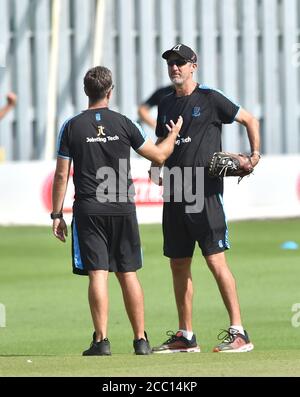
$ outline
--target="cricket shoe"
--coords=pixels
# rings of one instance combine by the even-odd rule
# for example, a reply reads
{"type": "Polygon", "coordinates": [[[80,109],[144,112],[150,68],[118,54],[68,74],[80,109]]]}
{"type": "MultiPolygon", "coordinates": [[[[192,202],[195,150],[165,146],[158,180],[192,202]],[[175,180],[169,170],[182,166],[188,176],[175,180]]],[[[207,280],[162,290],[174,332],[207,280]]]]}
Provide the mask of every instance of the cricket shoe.
{"type": "Polygon", "coordinates": [[[245,335],[241,334],[237,330],[233,328],[229,328],[228,330],[224,330],[218,335],[218,339],[223,341],[213,349],[213,352],[228,353],[237,353],[248,352],[254,349],[254,345],[250,341],[249,337],[245,329],[244,331],[245,335]]]}
{"type": "Polygon", "coordinates": [[[98,342],[96,340],[96,334],[94,331],[93,335],[93,339],[91,343],[90,348],[86,350],[81,354],[84,356],[109,356],[111,355],[110,344],[109,340],[106,338],[98,342]]]}
{"type": "Polygon", "coordinates": [[[136,339],[133,341],[133,345],[134,349],[136,355],[147,355],[152,354],[152,350],[150,346],[150,344],[147,337],[147,333],[145,331],[144,333],[145,337],[144,338],[136,339]]]}
{"type": "Polygon", "coordinates": [[[163,354],[170,353],[195,353],[200,352],[200,348],[197,344],[196,340],[196,336],[194,333],[191,340],[189,340],[183,336],[183,332],[179,331],[175,334],[171,331],[168,331],[166,334],[170,337],[161,345],[152,349],[153,353],[165,353],[163,354]]]}

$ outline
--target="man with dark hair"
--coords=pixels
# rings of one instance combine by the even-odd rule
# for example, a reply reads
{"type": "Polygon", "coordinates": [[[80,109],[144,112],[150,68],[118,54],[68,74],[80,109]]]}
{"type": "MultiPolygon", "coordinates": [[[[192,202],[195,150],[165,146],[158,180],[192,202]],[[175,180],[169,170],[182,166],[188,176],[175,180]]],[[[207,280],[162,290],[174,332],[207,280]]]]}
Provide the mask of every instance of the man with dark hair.
{"type": "Polygon", "coordinates": [[[230,100],[220,91],[199,84],[192,79],[197,66],[197,56],[192,49],[182,44],[178,44],[169,50],[163,53],[162,57],[166,60],[170,78],[177,91],[165,97],[159,105],[156,132],[158,145],[165,140],[167,132],[164,124],[182,114],[184,121],[174,151],[164,165],[169,169],[176,167],[181,170],[184,181],[181,185],[194,191],[200,181],[204,184],[203,207],[188,212],[184,194],[181,202],[176,202],[175,196],[177,185],[169,187],[170,194],[168,202],[164,202],[163,217],[164,255],[170,258],[170,263],[173,279],[173,284],[177,307],[179,323],[178,331],[174,334],[168,334],[169,338],[160,346],[153,349],[155,353],[200,352],[192,326],[192,310],[193,290],[191,264],[196,241],[197,242],[207,263],[215,278],[229,316],[230,325],[223,335],[222,342],[214,348],[214,352],[244,352],[252,350],[253,346],[242,323],[235,281],[226,261],[225,252],[229,247],[228,232],[223,206],[223,178],[209,178],[208,173],[209,164],[214,152],[221,151],[221,137],[222,125],[237,121],[246,127],[251,150],[251,165],[256,166],[260,158],[259,148],[260,142],[258,121],[248,112],[230,100]],[[190,183],[185,183],[185,173],[186,169],[192,169],[193,175],[190,183]],[[202,182],[196,173],[201,169],[203,173],[202,182]]]}
{"type": "Polygon", "coordinates": [[[96,102],[96,101],[104,98],[109,90],[113,89],[112,80],[112,74],[110,70],[104,67],[99,68],[95,67],[97,68],[90,69],[86,74],[84,78],[84,90],[86,94],[89,98],[91,102],[96,102]]]}
{"type": "Polygon", "coordinates": [[[147,159],[162,164],[173,151],[176,138],[182,124],[181,116],[175,125],[171,120],[166,127],[169,132],[167,138],[157,146],[145,136],[143,130],[126,117],[107,108],[113,91],[112,74],[107,68],[99,66],[89,70],[84,77],[84,90],[89,99],[88,109],[64,123],[58,138],[58,155],[53,187],[53,210],[51,214],[53,221],[53,233],[60,240],[64,242],[67,235],[67,228],[63,216],[63,205],[72,160],[74,171],[75,199],[73,207],[72,240],[73,274],[89,275],[89,287],[88,296],[94,327],[93,339],[90,348],[82,353],[86,356],[111,354],[110,345],[107,335],[108,309],[108,272],[114,272],[120,284],[127,313],[133,329],[134,337],[133,343],[135,354],[141,355],[150,354],[151,350],[144,328],[144,309],[143,292],[136,274],[137,270],[142,267],[140,240],[134,201],[134,188],[130,173],[130,151],[131,147],[147,159]]]}

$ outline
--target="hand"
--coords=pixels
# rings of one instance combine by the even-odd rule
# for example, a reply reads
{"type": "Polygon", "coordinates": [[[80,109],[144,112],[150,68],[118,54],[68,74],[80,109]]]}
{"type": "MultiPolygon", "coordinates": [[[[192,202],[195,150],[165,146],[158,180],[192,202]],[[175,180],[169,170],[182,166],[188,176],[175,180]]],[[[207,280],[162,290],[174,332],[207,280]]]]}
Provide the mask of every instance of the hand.
{"type": "Polygon", "coordinates": [[[54,236],[63,242],[66,242],[66,238],[68,234],[67,226],[63,218],[58,218],[60,219],[54,219],[52,228],[54,236]]]}
{"type": "Polygon", "coordinates": [[[160,175],[160,167],[151,167],[149,171],[148,170],[149,179],[154,183],[159,186],[162,186],[163,182],[162,176],[161,178],[160,175]]]}
{"type": "Polygon", "coordinates": [[[16,105],[17,101],[17,95],[15,93],[11,92],[9,94],[8,92],[6,99],[7,99],[7,103],[9,106],[13,106],[14,107],[16,105]]]}
{"type": "Polygon", "coordinates": [[[179,116],[177,121],[176,124],[172,121],[174,120],[170,120],[170,125],[166,124],[167,130],[168,128],[169,133],[173,133],[177,135],[176,136],[178,135],[183,123],[183,119],[182,116],[179,116]]]}
{"type": "Polygon", "coordinates": [[[251,158],[251,162],[254,168],[258,163],[259,161],[261,156],[257,153],[253,153],[250,158],[251,158]]]}

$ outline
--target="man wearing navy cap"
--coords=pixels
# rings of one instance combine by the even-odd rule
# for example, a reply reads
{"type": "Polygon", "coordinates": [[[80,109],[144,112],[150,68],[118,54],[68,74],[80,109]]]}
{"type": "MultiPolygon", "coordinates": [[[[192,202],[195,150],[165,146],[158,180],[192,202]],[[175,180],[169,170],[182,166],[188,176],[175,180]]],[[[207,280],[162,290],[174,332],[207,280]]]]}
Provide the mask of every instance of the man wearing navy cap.
{"type": "Polygon", "coordinates": [[[170,50],[165,51],[162,55],[164,59],[168,60],[170,56],[175,55],[176,55],[190,63],[197,63],[197,57],[193,50],[187,46],[182,44],[178,44],[175,46],[170,50]]]}
{"type": "MultiPolygon", "coordinates": [[[[176,120],[181,114],[184,121],[174,151],[164,164],[164,200],[163,219],[164,255],[170,258],[170,263],[173,279],[173,284],[177,307],[179,323],[178,332],[168,334],[169,338],[160,346],[153,348],[154,353],[200,352],[192,326],[192,308],[193,290],[191,264],[196,241],[200,248],[208,266],[215,278],[228,314],[230,322],[228,329],[218,336],[222,342],[212,350],[216,352],[244,352],[252,350],[253,346],[247,333],[243,328],[235,280],[226,262],[225,251],[229,248],[228,231],[223,206],[223,178],[210,178],[207,171],[213,153],[222,150],[221,135],[223,124],[230,124],[236,121],[246,127],[251,151],[251,160],[254,167],[260,160],[259,149],[260,145],[259,124],[252,114],[230,100],[220,91],[197,83],[192,77],[197,68],[197,57],[194,51],[184,44],[178,44],[161,55],[167,62],[169,77],[176,91],[163,98],[158,108],[156,132],[158,143],[165,139],[167,132],[166,124],[171,120],[176,120]],[[193,211],[187,210],[192,203],[187,201],[186,186],[194,193],[201,182],[203,186],[202,195],[202,208],[194,207],[193,211]],[[176,169],[181,176],[181,180],[169,178],[167,195],[166,192],[166,176],[176,169]],[[178,185],[183,190],[182,199],[178,201],[178,185]],[[186,180],[186,170],[192,170],[190,182],[186,180]],[[203,173],[197,173],[200,169],[203,173]]],[[[195,202],[199,198],[200,194],[195,194],[195,202]]]]}

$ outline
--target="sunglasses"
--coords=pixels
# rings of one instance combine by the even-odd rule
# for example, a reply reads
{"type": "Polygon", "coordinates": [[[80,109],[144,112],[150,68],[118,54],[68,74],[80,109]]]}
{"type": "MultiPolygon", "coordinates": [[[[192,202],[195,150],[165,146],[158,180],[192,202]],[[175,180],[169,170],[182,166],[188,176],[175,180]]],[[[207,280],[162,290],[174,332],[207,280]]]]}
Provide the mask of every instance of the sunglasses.
{"type": "Polygon", "coordinates": [[[183,66],[187,64],[189,62],[183,59],[176,59],[174,60],[167,61],[168,66],[172,67],[172,66],[176,65],[177,66],[183,66]]]}

